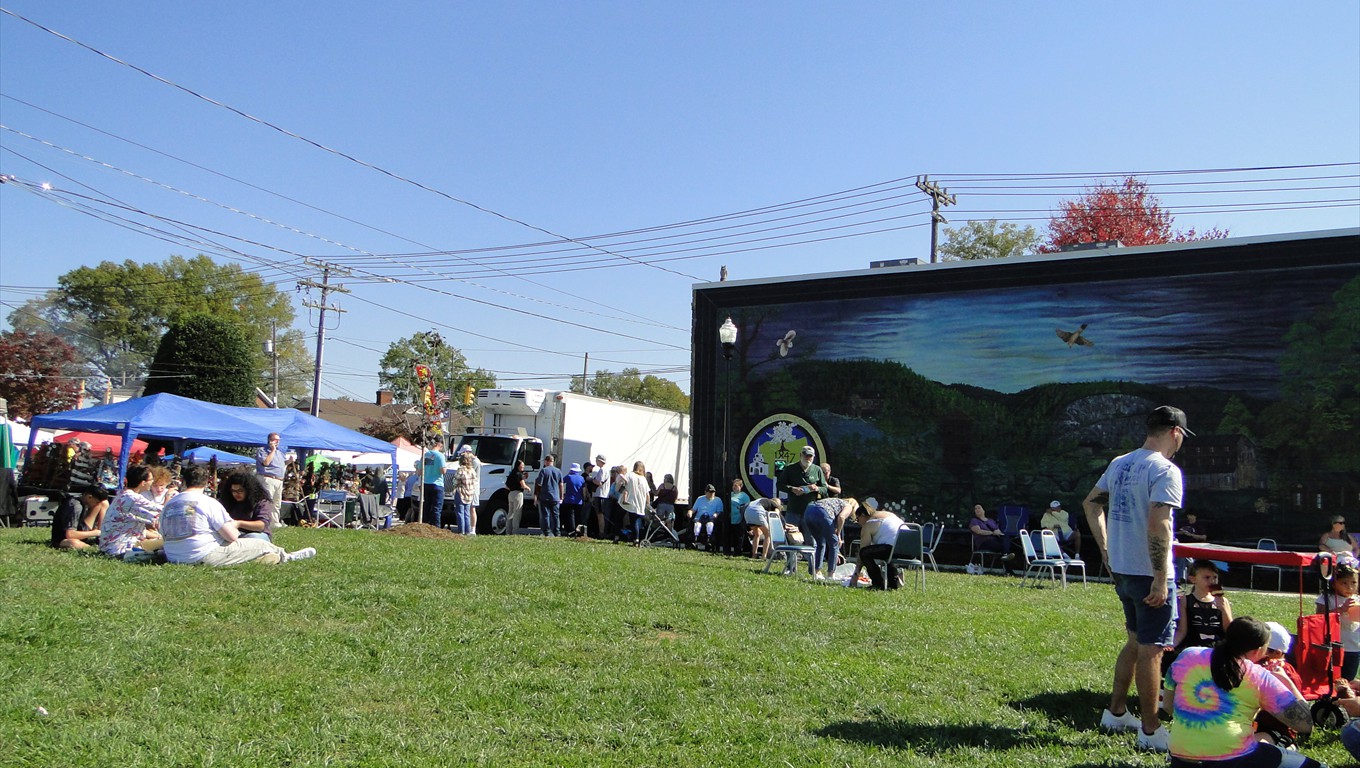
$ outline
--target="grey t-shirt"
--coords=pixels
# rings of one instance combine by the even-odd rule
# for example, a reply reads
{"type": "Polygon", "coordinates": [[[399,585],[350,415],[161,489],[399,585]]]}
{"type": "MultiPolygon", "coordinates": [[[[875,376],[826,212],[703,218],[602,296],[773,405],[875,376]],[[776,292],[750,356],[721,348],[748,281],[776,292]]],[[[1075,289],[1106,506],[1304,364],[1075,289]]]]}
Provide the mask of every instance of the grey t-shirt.
{"type": "Polygon", "coordinates": [[[1113,460],[1096,485],[1110,494],[1107,512],[1107,544],[1112,572],[1127,575],[1154,576],[1148,545],[1149,506],[1153,503],[1165,503],[1173,508],[1172,530],[1175,529],[1174,510],[1182,507],[1182,474],[1180,468],[1158,452],[1146,449],[1138,449],[1113,460]]]}

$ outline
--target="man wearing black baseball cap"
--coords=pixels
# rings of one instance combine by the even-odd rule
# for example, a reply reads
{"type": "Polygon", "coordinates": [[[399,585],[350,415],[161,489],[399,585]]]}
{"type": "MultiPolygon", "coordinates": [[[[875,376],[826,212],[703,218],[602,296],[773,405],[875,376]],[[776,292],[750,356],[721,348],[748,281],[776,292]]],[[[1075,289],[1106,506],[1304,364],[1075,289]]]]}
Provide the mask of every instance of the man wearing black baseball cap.
{"type": "Polygon", "coordinates": [[[1170,406],[1159,406],[1148,415],[1146,438],[1142,448],[1114,459],[1083,502],[1087,520],[1110,569],[1124,610],[1127,638],[1115,664],[1114,684],[1109,707],[1102,713],[1101,728],[1113,731],[1138,729],[1138,748],[1167,752],[1168,732],[1160,726],[1157,715],[1161,650],[1172,643],[1176,620],[1176,601],[1167,597],[1173,588],[1172,551],[1173,512],[1182,507],[1182,472],[1171,460],[1189,434],[1185,412],[1170,406]],[[1141,718],[1128,711],[1126,704],[1131,682],[1137,684],[1141,718]]]}

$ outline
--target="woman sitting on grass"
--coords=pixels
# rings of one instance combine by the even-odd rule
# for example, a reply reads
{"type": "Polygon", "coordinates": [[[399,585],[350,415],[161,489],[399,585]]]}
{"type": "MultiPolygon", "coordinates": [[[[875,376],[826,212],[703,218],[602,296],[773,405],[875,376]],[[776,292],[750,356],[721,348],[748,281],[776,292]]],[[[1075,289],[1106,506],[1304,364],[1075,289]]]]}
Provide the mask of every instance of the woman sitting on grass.
{"type": "Polygon", "coordinates": [[[240,538],[254,538],[272,542],[272,500],[266,488],[254,473],[243,470],[236,470],[227,476],[219,485],[217,496],[231,518],[235,520],[240,538]]]}
{"type": "Polygon", "coordinates": [[[1241,617],[1229,624],[1224,637],[1214,648],[1188,648],[1179,655],[1165,678],[1163,707],[1174,715],[1169,742],[1172,768],[1209,765],[1224,768],[1313,768],[1321,765],[1317,761],[1257,740],[1253,720],[1263,708],[1299,734],[1308,734],[1313,726],[1308,705],[1258,662],[1266,655],[1270,632],[1265,623],[1251,617],[1241,617]]]}
{"type": "Polygon", "coordinates": [[[124,490],[112,501],[106,512],[100,531],[100,549],[104,554],[114,557],[123,557],[137,547],[149,553],[160,548],[163,542],[156,528],[162,506],[145,498],[143,493],[151,488],[152,472],[146,465],[133,465],[126,470],[124,490]]]}
{"type": "Polygon", "coordinates": [[[79,497],[80,506],[79,510],[69,501],[62,505],[57,516],[53,521],[53,546],[57,548],[79,550],[98,546],[100,531],[109,504],[110,494],[101,487],[93,485],[82,488],[79,497]]]}

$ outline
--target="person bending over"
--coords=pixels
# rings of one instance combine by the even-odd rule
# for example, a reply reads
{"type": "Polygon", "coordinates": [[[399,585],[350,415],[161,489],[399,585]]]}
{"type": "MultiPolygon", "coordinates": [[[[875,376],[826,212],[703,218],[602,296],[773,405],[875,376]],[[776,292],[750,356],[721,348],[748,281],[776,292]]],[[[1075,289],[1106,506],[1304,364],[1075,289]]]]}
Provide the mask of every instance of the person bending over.
{"type": "Polygon", "coordinates": [[[183,472],[184,491],[173,498],[164,508],[161,518],[161,531],[165,541],[164,550],[170,563],[227,566],[256,561],[266,564],[274,564],[313,557],[316,549],[307,548],[290,553],[268,541],[240,537],[237,521],[231,519],[223,505],[207,494],[205,489],[211,477],[211,469],[202,465],[189,465],[183,472]]]}
{"type": "Polygon", "coordinates": [[[890,562],[900,526],[904,524],[903,520],[892,512],[881,511],[870,505],[870,499],[866,499],[865,504],[855,511],[855,518],[861,527],[861,541],[857,557],[856,568],[851,578],[850,585],[855,587],[861,570],[867,570],[874,590],[897,589],[900,585],[900,571],[889,563],[885,580],[879,561],[890,562]]]}
{"type": "Polygon", "coordinates": [[[78,499],[78,506],[70,499],[63,503],[53,521],[53,536],[52,546],[57,548],[81,550],[99,546],[99,538],[105,515],[109,505],[110,494],[103,487],[91,485],[81,489],[78,499]]]}

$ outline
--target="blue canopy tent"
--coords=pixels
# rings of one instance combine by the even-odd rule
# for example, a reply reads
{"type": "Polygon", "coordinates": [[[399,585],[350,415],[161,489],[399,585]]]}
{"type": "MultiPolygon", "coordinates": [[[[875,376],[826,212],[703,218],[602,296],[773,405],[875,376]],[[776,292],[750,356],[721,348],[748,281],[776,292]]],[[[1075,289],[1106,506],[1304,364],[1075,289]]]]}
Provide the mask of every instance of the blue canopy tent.
{"type": "Polygon", "coordinates": [[[194,463],[207,463],[215,458],[219,466],[231,465],[252,464],[256,461],[253,457],[234,454],[205,446],[200,446],[183,452],[182,457],[194,463]]]}
{"type": "Polygon", "coordinates": [[[163,393],[112,404],[32,417],[28,448],[30,456],[39,429],[64,429],[121,435],[124,448],[119,458],[118,474],[121,482],[127,468],[128,448],[136,438],[263,446],[269,433],[279,432],[286,447],[298,449],[380,452],[391,455],[393,478],[397,472],[396,446],[293,409],[268,409],[226,406],[163,393]]]}

